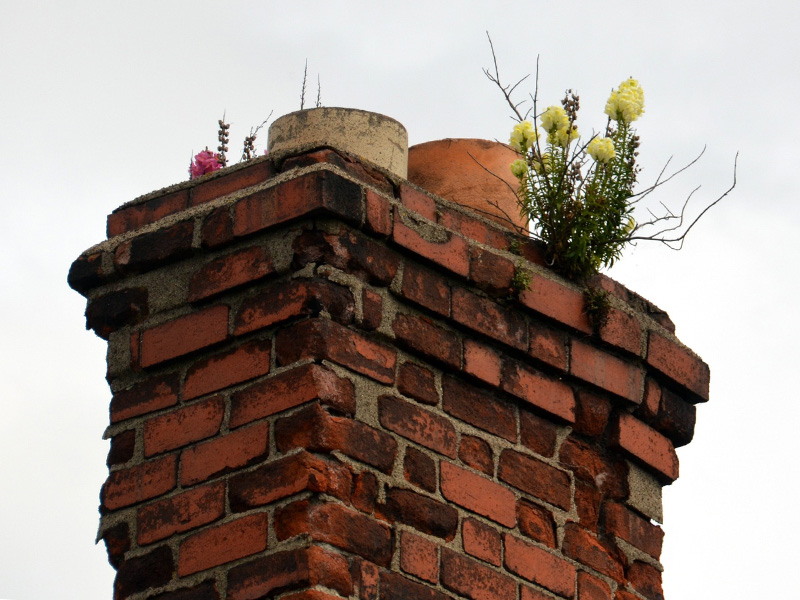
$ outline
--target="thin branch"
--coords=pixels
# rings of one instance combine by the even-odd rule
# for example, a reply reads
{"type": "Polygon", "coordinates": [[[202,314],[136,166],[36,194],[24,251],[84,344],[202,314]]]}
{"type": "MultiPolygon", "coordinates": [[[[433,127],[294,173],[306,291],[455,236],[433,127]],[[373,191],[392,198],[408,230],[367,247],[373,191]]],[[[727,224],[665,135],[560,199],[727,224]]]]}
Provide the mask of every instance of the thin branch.
{"type": "Polygon", "coordinates": [[[303,79],[301,93],[301,101],[300,110],[304,110],[305,97],[307,78],[307,58],[305,62],[303,79]]]}

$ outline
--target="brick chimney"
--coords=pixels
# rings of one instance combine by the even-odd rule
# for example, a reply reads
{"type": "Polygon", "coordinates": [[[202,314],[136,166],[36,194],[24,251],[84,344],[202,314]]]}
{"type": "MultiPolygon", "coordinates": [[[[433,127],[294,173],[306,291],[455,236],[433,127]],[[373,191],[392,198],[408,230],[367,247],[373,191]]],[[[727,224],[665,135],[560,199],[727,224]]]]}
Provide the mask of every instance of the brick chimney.
{"type": "Polygon", "coordinates": [[[100,534],[115,570],[114,598],[173,600],[337,599],[606,600],[661,599],[662,487],[679,476],[675,448],[692,440],[696,403],[708,400],[708,366],[677,341],[667,315],[604,275],[591,282],[610,293],[609,319],[598,329],[589,324],[581,288],[552,274],[542,263],[538,245],[460,205],[434,195],[405,180],[403,147],[386,160],[335,142],[284,143],[279,152],[135,199],[108,216],[108,239],[84,252],[72,265],[68,283],[88,299],[86,326],[108,341],[108,381],[111,386],[109,476],[102,489],[100,534]]]}

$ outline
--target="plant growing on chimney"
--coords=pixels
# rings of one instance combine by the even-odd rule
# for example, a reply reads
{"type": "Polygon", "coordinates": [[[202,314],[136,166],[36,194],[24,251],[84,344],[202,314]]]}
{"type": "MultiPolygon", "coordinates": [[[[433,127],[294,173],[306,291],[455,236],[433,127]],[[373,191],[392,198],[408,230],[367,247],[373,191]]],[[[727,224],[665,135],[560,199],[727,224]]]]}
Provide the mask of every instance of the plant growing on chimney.
{"type": "MultiPolygon", "coordinates": [[[[227,166],[227,156],[230,124],[225,121],[225,113],[219,121],[218,135],[219,145],[216,154],[207,148],[194,156],[189,168],[190,179],[194,179],[227,166]]],[[[268,121],[272,114],[272,110],[267,118],[258,126],[250,129],[250,134],[244,140],[242,157],[239,162],[252,160],[255,156],[255,142],[259,131],[268,121]]]]}

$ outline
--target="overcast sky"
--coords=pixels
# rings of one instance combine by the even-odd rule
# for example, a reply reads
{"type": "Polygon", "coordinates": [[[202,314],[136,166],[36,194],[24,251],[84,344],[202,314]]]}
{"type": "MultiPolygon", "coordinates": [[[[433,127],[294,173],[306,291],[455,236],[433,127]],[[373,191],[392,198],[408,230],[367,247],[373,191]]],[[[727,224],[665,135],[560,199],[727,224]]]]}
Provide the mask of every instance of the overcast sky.
{"type": "Polygon", "coordinates": [[[665,491],[664,589],[667,600],[785,598],[794,595],[800,525],[797,497],[798,405],[796,375],[798,328],[798,138],[800,4],[786,0],[736,1],[491,1],[210,2],[206,1],[0,1],[0,382],[0,597],[5,600],[108,600],[114,575],[102,544],[94,546],[99,490],[106,476],[104,431],[110,394],[104,379],[106,343],[83,329],[85,300],[65,284],[69,265],[84,249],[104,239],[106,214],[134,197],[185,179],[191,152],[216,144],[216,122],[225,109],[236,144],[273,110],[275,117],[298,109],[304,59],[308,59],[309,79],[321,78],[322,103],[389,114],[407,127],[411,144],[447,137],[506,138],[512,123],[502,97],[481,73],[491,62],[485,31],[491,32],[504,78],[511,81],[533,71],[539,54],[541,106],[558,103],[567,87],[581,94],[580,128],[585,132],[604,127],[603,105],[610,89],[629,76],[637,77],[645,89],[646,113],[640,121],[642,182],[651,181],[666,160],[683,165],[708,146],[701,162],[664,190],[658,199],[676,206],[698,184],[697,210],[731,184],[735,152],[740,151],[738,188],[699,223],[680,253],[641,244],[608,274],[669,312],[680,338],[710,364],[712,401],[699,407],[695,441],[680,450],[681,477],[665,491]]]}

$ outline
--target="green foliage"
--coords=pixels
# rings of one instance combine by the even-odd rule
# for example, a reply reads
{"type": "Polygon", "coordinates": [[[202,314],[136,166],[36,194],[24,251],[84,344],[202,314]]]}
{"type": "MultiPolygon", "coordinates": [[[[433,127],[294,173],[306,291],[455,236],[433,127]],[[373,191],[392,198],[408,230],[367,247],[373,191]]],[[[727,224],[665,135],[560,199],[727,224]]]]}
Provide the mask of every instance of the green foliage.
{"type": "Polygon", "coordinates": [[[526,291],[529,287],[532,280],[532,276],[530,272],[524,269],[516,268],[512,283],[512,287],[517,294],[526,291]]]}
{"type": "Polygon", "coordinates": [[[584,303],[584,311],[594,332],[598,333],[607,322],[610,310],[610,305],[607,292],[598,288],[587,287],[584,291],[583,297],[584,303]]]}

